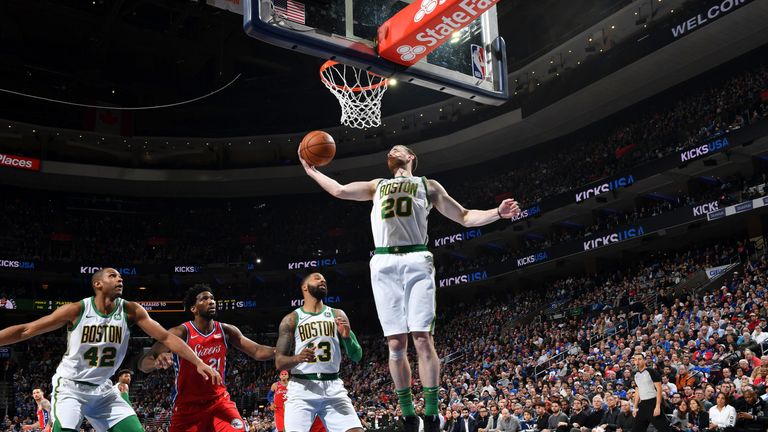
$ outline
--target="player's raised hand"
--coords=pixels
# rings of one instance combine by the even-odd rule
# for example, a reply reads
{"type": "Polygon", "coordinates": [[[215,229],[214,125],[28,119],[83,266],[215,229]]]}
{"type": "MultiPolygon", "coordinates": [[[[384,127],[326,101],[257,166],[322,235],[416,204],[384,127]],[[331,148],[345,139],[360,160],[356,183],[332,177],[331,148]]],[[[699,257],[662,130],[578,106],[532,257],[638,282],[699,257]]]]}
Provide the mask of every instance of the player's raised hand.
{"type": "Polygon", "coordinates": [[[220,385],[222,381],[222,378],[218,371],[205,364],[201,362],[197,366],[197,372],[201,375],[207,380],[211,380],[212,384],[216,385],[220,385]]]}
{"type": "Polygon", "coordinates": [[[173,365],[173,361],[172,354],[168,352],[164,353],[160,353],[155,359],[155,368],[160,369],[167,369],[173,365]]]}
{"type": "Polygon", "coordinates": [[[336,317],[335,320],[338,332],[340,337],[345,338],[345,339],[350,337],[350,331],[351,331],[349,323],[345,318],[341,317],[336,317]]]}
{"type": "Polygon", "coordinates": [[[297,152],[299,160],[303,167],[304,167],[305,171],[309,171],[314,169],[314,167],[310,166],[308,162],[302,158],[300,147],[299,150],[297,152]]]}
{"type": "Polygon", "coordinates": [[[315,360],[315,351],[313,348],[305,347],[300,353],[294,356],[295,360],[299,363],[311,362],[315,360]]]}
{"type": "Polygon", "coordinates": [[[499,215],[505,219],[509,219],[514,217],[520,214],[520,210],[518,202],[513,199],[504,199],[498,208],[499,215]]]}

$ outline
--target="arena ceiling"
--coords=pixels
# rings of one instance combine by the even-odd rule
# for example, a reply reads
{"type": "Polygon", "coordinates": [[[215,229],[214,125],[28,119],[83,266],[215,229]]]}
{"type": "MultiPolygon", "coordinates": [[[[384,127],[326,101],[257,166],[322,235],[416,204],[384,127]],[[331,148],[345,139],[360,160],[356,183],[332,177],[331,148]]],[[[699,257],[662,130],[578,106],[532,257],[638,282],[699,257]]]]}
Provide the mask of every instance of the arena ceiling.
{"type": "MultiPolygon", "coordinates": [[[[193,98],[215,90],[242,73],[233,86],[218,95],[179,109],[134,113],[135,133],[143,135],[186,136],[230,136],[293,132],[336,125],[339,121],[336,102],[319,81],[317,71],[321,60],[275,47],[247,37],[242,30],[242,16],[209,5],[204,1],[152,0],[4,0],[0,5],[0,88],[46,97],[89,104],[128,106],[158,105],[193,98]]],[[[518,68],[631,2],[610,0],[541,1],[505,0],[499,3],[500,30],[507,43],[510,71],[518,68]]],[[[71,108],[3,94],[0,98],[0,118],[73,129],[82,123],[82,114],[71,108]]],[[[444,99],[446,95],[406,85],[391,92],[386,98],[385,115],[419,107],[444,99]]]]}

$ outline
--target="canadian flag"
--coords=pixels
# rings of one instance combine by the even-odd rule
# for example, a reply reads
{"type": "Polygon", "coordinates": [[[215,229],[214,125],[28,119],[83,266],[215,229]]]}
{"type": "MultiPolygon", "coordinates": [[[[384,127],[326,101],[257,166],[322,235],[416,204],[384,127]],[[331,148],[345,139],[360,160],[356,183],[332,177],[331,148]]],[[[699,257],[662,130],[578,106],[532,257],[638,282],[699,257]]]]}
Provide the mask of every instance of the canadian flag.
{"type": "Polygon", "coordinates": [[[85,114],[84,126],[85,130],[90,130],[110,135],[132,136],[133,132],[132,113],[115,109],[88,109],[85,114]]]}

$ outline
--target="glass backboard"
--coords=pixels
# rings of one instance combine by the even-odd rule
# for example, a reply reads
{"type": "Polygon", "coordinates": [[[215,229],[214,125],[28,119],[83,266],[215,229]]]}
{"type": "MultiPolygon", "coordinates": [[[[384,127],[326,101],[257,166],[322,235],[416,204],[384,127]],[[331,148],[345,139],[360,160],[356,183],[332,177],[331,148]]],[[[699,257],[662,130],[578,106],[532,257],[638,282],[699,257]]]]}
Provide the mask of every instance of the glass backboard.
{"type": "Polygon", "coordinates": [[[453,33],[447,41],[414,66],[406,67],[379,57],[376,51],[376,40],[379,26],[414,0],[244,0],[244,29],[250,36],[288,49],[366,69],[372,72],[488,104],[500,105],[508,99],[506,53],[503,39],[499,37],[495,6],[460,31],[453,33]],[[482,71],[477,67],[478,51],[483,63],[482,71]]]}

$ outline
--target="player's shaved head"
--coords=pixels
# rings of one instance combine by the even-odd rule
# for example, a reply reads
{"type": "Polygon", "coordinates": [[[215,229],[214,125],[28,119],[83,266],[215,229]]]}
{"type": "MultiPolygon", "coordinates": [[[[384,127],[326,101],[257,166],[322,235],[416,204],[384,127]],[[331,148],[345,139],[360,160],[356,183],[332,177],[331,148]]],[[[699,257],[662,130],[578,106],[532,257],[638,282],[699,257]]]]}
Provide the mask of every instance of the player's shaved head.
{"type": "Polygon", "coordinates": [[[97,271],[92,275],[91,281],[92,287],[98,281],[102,280],[106,272],[109,268],[104,268],[97,271]]]}
{"type": "Polygon", "coordinates": [[[318,272],[314,272],[307,275],[303,278],[302,278],[300,286],[301,287],[303,288],[307,283],[314,275],[319,274],[318,272]]]}
{"type": "Polygon", "coordinates": [[[91,284],[94,289],[96,283],[104,280],[110,272],[119,273],[116,269],[110,267],[106,267],[97,271],[92,275],[91,280],[91,284]]]}

